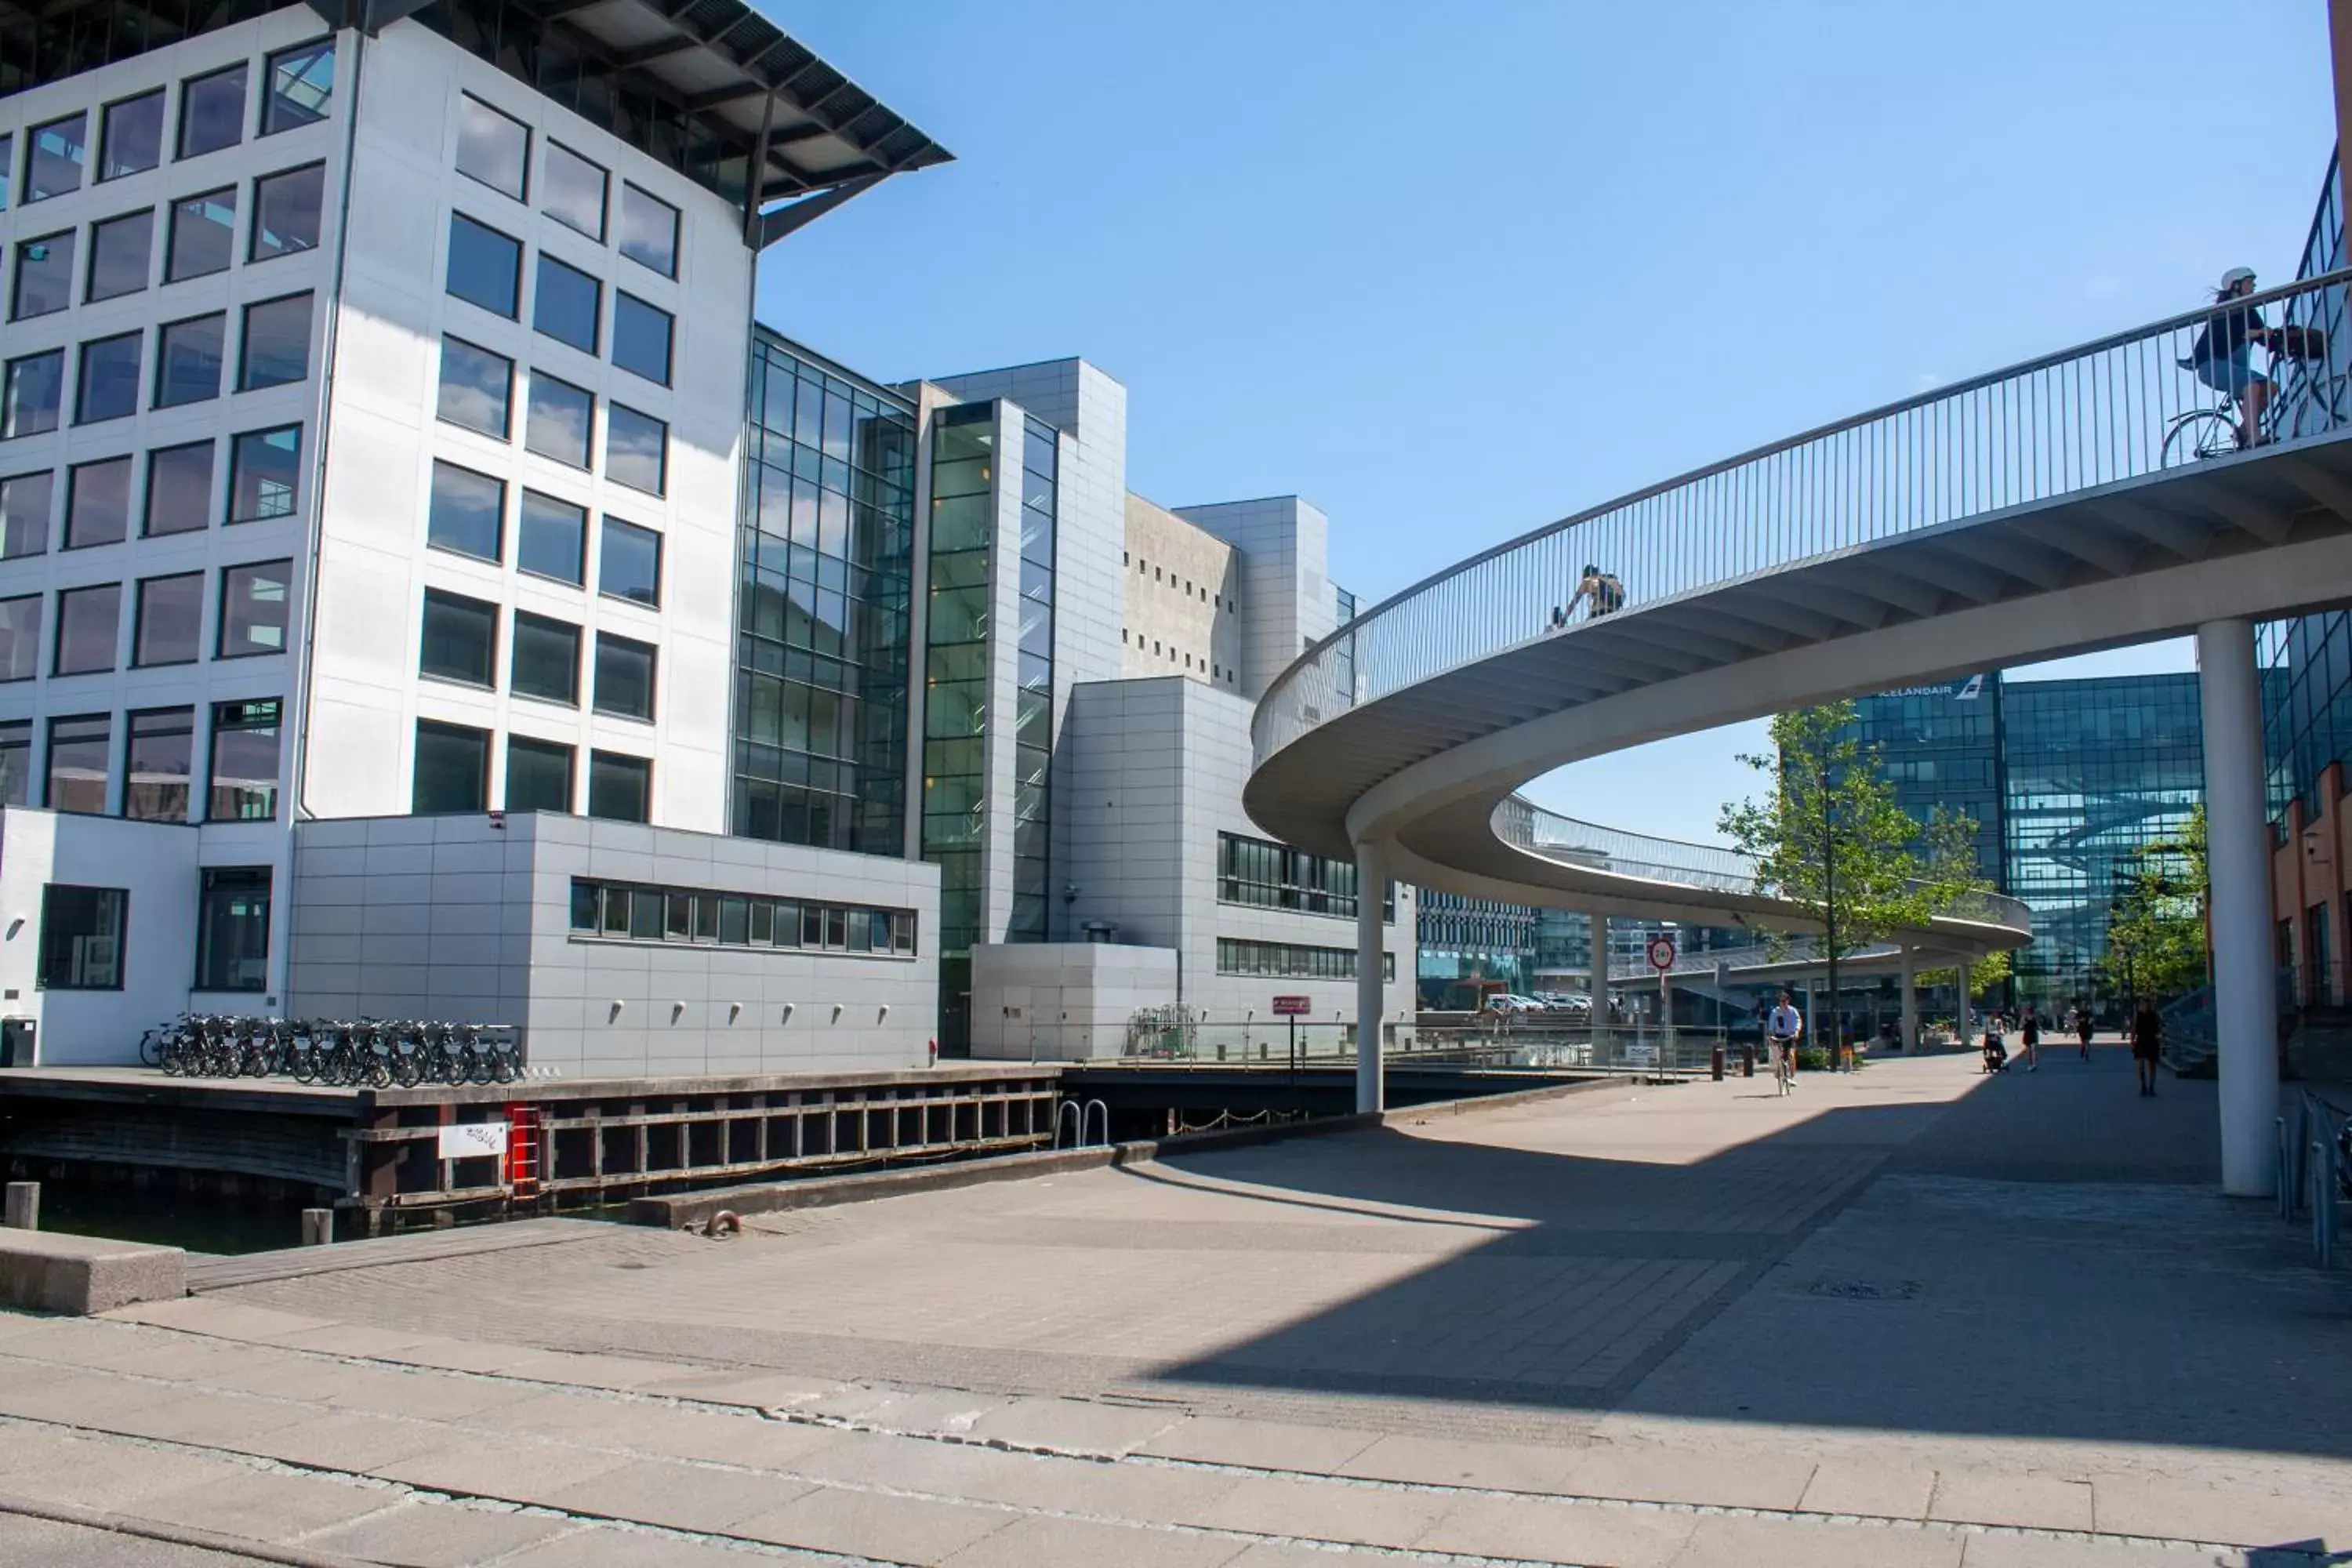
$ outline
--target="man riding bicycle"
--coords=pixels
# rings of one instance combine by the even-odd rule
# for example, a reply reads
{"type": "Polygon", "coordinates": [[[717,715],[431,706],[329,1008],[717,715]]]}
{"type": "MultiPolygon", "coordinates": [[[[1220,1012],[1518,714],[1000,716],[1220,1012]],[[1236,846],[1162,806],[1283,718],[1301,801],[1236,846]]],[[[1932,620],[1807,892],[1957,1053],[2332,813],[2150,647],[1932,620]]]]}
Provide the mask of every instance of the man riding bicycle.
{"type": "Polygon", "coordinates": [[[1785,1096],[1793,1089],[1796,1048],[1803,1031],[1803,1023],[1790,993],[1782,992],[1779,1004],[1769,1014],[1766,1023],[1767,1037],[1770,1046],[1779,1093],[1785,1096]]]}
{"type": "MultiPolygon", "coordinates": [[[[2266,323],[2259,308],[2239,305],[2210,315],[2192,343],[2189,358],[2182,363],[2202,384],[2234,399],[2240,411],[2239,446],[2242,449],[2262,445],[2266,438],[2261,426],[2272,390],[2268,377],[2252,367],[2252,345],[2273,346],[2279,334],[2266,323]]],[[[2255,275],[2252,268],[2238,266],[2224,273],[2216,295],[2217,303],[2228,303],[2255,292],[2255,275]]]]}

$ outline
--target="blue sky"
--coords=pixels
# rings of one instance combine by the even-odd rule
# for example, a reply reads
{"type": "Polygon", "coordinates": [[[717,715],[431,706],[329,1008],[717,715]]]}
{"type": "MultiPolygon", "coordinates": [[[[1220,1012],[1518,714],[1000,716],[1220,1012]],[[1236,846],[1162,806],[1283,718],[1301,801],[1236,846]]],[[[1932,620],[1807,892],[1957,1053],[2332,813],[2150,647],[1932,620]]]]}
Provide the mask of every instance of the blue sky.
{"type": "MultiPolygon", "coordinates": [[[[1181,8],[1050,0],[767,3],[787,28],[958,153],[959,163],[888,183],[776,247],[761,269],[762,318],[869,374],[895,380],[1079,353],[1129,387],[1130,488],[1169,505],[1296,491],[1331,514],[1333,574],[1368,604],[1486,544],[1725,455],[1947,381],[2191,307],[2229,265],[2291,277],[2334,134],[2323,0],[1975,0],[1962,6],[1822,0],[1618,5],[1508,0],[1442,6],[1370,0],[1202,0],[1181,8]]],[[[1749,786],[1728,760],[1753,734],[1727,730],[1578,765],[1535,786],[1546,805],[1624,828],[1709,838],[1721,800],[1749,786]]],[[[2167,644],[2070,669],[2188,668],[2184,649],[2167,644]]]]}

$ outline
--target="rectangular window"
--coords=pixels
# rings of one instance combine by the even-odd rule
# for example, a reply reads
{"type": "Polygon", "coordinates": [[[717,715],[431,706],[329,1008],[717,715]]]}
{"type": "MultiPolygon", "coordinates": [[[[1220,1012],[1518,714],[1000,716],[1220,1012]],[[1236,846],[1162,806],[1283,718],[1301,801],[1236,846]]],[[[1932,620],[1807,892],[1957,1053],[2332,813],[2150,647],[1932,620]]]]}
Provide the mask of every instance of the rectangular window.
{"type": "Polygon", "coordinates": [[[184,822],[188,819],[194,710],[183,707],[166,710],[134,711],[129,715],[129,736],[123,816],[139,820],[184,822]]]}
{"type": "Polygon", "coordinates": [[[589,468],[594,400],[589,392],[539,371],[532,371],[530,379],[525,442],[528,450],[583,470],[589,468]]]}
{"type": "Polygon", "coordinates": [[[576,708],[581,631],[575,626],[525,612],[515,613],[509,687],[516,694],[576,708]]]}
{"type": "Polygon", "coordinates": [[[535,811],[571,813],[575,749],[569,746],[512,735],[508,743],[505,809],[510,813],[535,811]]]}
{"type": "Polygon", "coordinates": [[[237,144],[243,137],[247,68],[243,62],[183,82],[176,156],[184,160],[237,144]]]}
{"type": "Polygon", "coordinates": [[[55,472],[47,470],[0,479],[0,560],[45,553],[47,548],[55,489],[55,472]]]}
{"type": "Polygon", "coordinates": [[[556,142],[548,142],[543,159],[541,197],[543,210],[557,221],[600,243],[604,239],[608,183],[607,171],[556,142]]]}
{"type": "Polygon", "coordinates": [[[256,181],[254,212],[248,245],[248,261],[256,262],[316,248],[320,241],[323,196],[324,163],[313,164],[262,176],[256,181]]]}
{"type": "Polygon", "coordinates": [[[421,675],[485,688],[493,685],[498,605],[433,589],[425,592],[420,664],[421,675]]]}
{"type": "Polygon", "coordinates": [[[201,991],[257,992],[267,990],[272,872],[270,868],[207,868],[202,869],[198,919],[197,967],[194,988],[201,991]]]}
{"type": "Polygon", "coordinates": [[[152,249],[153,209],[144,209],[93,224],[89,268],[85,286],[85,301],[96,302],[141,291],[148,288],[152,249]]]}
{"type": "Polygon", "coordinates": [[[435,462],[427,534],[428,546],[493,562],[502,560],[505,484],[500,480],[443,462],[435,462]]]}
{"type": "Polygon", "coordinates": [[[248,305],[245,308],[239,390],[249,391],[304,382],[310,374],[308,353],[313,306],[312,296],[308,292],[248,305]]]}
{"type": "Polygon", "coordinates": [[[457,338],[443,338],[437,407],[438,418],[504,440],[509,436],[513,370],[512,361],[457,338]]]}
{"type": "Polygon", "coordinates": [[[51,719],[49,728],[46,805],[56,811],[89,815],[105,815],[108,805],[111,733],[111,715],[100,714],[51,719]]]}
{"type": "Polygon", "coordinates": [[[601,282],[590,275],[543,252],[540,255],[533,315],[534,330],[592,355],[597,353],[601,310],[601,282]]]}
{"type": "Polygon", "coordinates": [[[446,288],[449,294],[508,319],[518,319],[521,245],[515,239],[458,213],[451,215],[446,288]]]}
{"type": "Polygon", "coordinates": [[[103,113],[99,178],[103,181],[155,168],[160,162],[162,132],[164,115],[164,91],[160,89],[107,106],[103,113]]]}
{"type": "Polygon", "coordinates": [[[457,122],[457,143],[456,166],[458,172],[519,201],[525,198],[530,141],[530,130],[520,121],[467,93],[461,96],[457,122]]]}
{"type": "Polygon", "coordinates": [[[0,599],[0,682],[30,679],[37,675],[42,645],[43,595],[35,594],[0,599]]]}
{"type": "Polygon", "coordinates": [[[519,511],[518,568],[522,571],[579,586],[584,580],[584,557],[587,514],[584,509],[526,489],[522,493],[519,511]]]}
{"type": "Polygon", "coordinates": [[[144,534],[152,537],[202,530],[209,526],[212,508],[215,447],[210,439],[156,450],[149,453],[143,528],[144,534]]]}
{"type": "Polygon", "coordinates": [[[234,440],[227,521],[236,523],[293,515],[298,496],[300,426],[295,426],[238,435],[234,440]]]}
{"type": "Polygon", "coordinates": [[[192,663],[199,657],[205,574],[197,572],[145,579],[139,582],[133,638],[133,668],[192,663]]]}
{"type": "Polygon", "coordinates": [[[120,542],[127,536],[130,502],[131,458],[125,457],[76,466],[69,471],[64,548],[68,550],[120,542]]]}
{"type": "Polygon", "coordinates": [[[53,674],[60,676],[116,668],[121,588],[120,584],[103,584],[60,592],[56,648],[52,667],[53,674]]]}
{"type": "Polygon", "coordinates": [[[10,320],[26,320],[62,310],[70,304],[74,278],[76,234],[70,230],[21,241],[16,247],[16,272],[10,309],[10,320]]]}
{"type": "Polygon", "coordinates": [[[656,496],[666,493],[667,424],[617,403],[607,402],[604,472],[609,479],[656,496]]]}
{"type": "Polygon", "coordinates": [[[43,989],[121,991],[128,894],[126,889],[51,884],[43,887],[39,984],[43,989]]]}
{"type": "Polygon", "coordinates": [[[334,82],[334,41],[329,38],[273,53],[264,64],[265,93],[260,134],[267,135],[316,122],[328,115],[334,82]]]}
{"type": "Polygon", "coordinates": [[[30,204],[79,190],[86,160],[87,115],[78,113],[34,127],[29,133],[25,182],[25,203],[30,204]]]}
{"type": "Polygon", "coordinates": [[[14,143],[12,135],[0,133],[0,211],[5,211],[10,204],[12,188],[14,143]]]}
{"type": "Polygon", "coordinates": [[[600,594],[649,606],[659,606],[661,536],[656,532],[607,515],[603,520],[598,586],[600,594]]]}
{"type": "Polygon", "coordinates": [[[225,355],[226,313],[216,313],[166,324],[159,331],[159,363],[153,405],[159,408],[176,406],[212,399],[219,395],[225,355]]]}
{"type": "Polygon", "coordinates": [[[651,761],[644,759],[595,751],[592,752],[588,816],[600,818],[640,823],[649,821],[649,805],[651,761]]]}
{"type": "Polygon", "coordinates": [[[236,192],[234,186],[178,199],[172,204],[166,250],[165,282],[173,282],[226,270],[233,259],[236,192]]]}
{"type": "Polygon", "coordinates": [[[215,704],[213,712],[208,821],[268,821],[277,816],[281,733],[281,701],[272,699],[215,704]]]}
{"type": "Polygon", "coordinates": [[[287,652],[292,561],[281,560],[227,567],[222,577],[217,657],[227,659],[287,652]]]}
{"type": "Polygon", "coordinates": [[[141,382],[140,372],[143,333],[136,331],[83,343],[79,352],[76,424],[88,425],[129,416],[135,412],[141,382]]]}
{"type": "Polygon", "coordinates": [[[417,728],[412,812],[416,815],[471,813],[486,810],[490,735],[483,731],[420,720],[417,728]]]}
{"type": "MultiPolygon", "coordinates": [[[[29,721],[0,721],[0,805],[27,805],[31,799],[31,776],[32,725],[29,721]]],[[[0,157],[5,157],[5,149],[0,149],[0,157]]]]}
{"type": "Polygon", "coordinates": [[[633,184],[625,182],[619,209],[619,247],[622,254],[666,277],[676,278],[679,216],[677,208],[633,184]]]}
{"type": "Polygon", "coordinates": [[[648,721],[653,719],[656,649],[651,645],[600,632],[596,639],[596,660],[593,705],[594,711],[648,721]]]}
{"type": "Polygon", "coordinates": [[[5,366],[5,385],[0,387],[0,439],[19,437],[55,430],[58,421],[63,374],[63,349],[58,349],[10,360],[5,366]]]}
{"type": "Polygon", "coordinates": [[[613,363],[659,384],[668,385],[671,374],[673,321],[668,313],[624,291],[616,291],[613,331],[613,363]]]}

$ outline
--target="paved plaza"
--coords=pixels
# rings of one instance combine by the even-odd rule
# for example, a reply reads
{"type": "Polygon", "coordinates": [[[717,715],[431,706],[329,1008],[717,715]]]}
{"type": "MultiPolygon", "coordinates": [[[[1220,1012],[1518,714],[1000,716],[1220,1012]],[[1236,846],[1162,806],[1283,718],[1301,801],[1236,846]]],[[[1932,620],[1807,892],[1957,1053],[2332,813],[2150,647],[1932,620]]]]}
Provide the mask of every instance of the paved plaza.
{"type": "Polygon", "coordinates": [[[1776,1098],[1764,1079],[1608,1089],[1484,1110],[1402,1112],[1381,1129],[766,1217],[733,1241],[563,1220],[308,1252],[283,1279],[243,1263],[190,1298],[87,1321],[0,1315],[1,1563],[106,1563],[278,1562],[744,1566],[763,1560],[972,1567],[1412,1563],[2058,1565],[2321,1563],[2352,1544],[2352,1279],[2321,1273],[2269,1207],[2216,1196],[2213,1086],[2171,1082],[2145,1100],[2112,1048],[1987,1081],[1965,1057],[1895,1059],[1776,1098]]]}

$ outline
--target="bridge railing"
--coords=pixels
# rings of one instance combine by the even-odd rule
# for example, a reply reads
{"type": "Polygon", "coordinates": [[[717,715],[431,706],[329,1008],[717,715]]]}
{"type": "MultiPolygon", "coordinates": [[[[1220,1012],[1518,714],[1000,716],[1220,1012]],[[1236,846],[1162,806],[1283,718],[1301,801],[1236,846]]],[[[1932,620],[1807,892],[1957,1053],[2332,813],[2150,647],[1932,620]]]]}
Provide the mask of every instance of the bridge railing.
{"type": "Polygon", "coordinates": [[[2227,405],[2194,368],[2201,338],[2228,311],[2253,309],[2267,325],[2314,329],[2323,358],[2283,362],[2264,434],[2290,443],[2334,435],[2352,423],[2352,395],[2344,392],[2350,333],[2326,330],[2345,321],[2346,268],[2231,302],[2208,306],[1892,404],[1722,461],[1566,518],[1450,567],[1373,606],[1300,656],[1268,689],[1253,719],[1257,763],[1349,709],[1549,635],[1573,635],[1597,606],[1573,597],[1587,564],[1617,579],[1625,613],[1902,535],[2137,478],[2200,458],[2226,429],[2200,414],[2227,405]],[[2174,436],[2186,422],[2197,438],[2174,436]]]}

